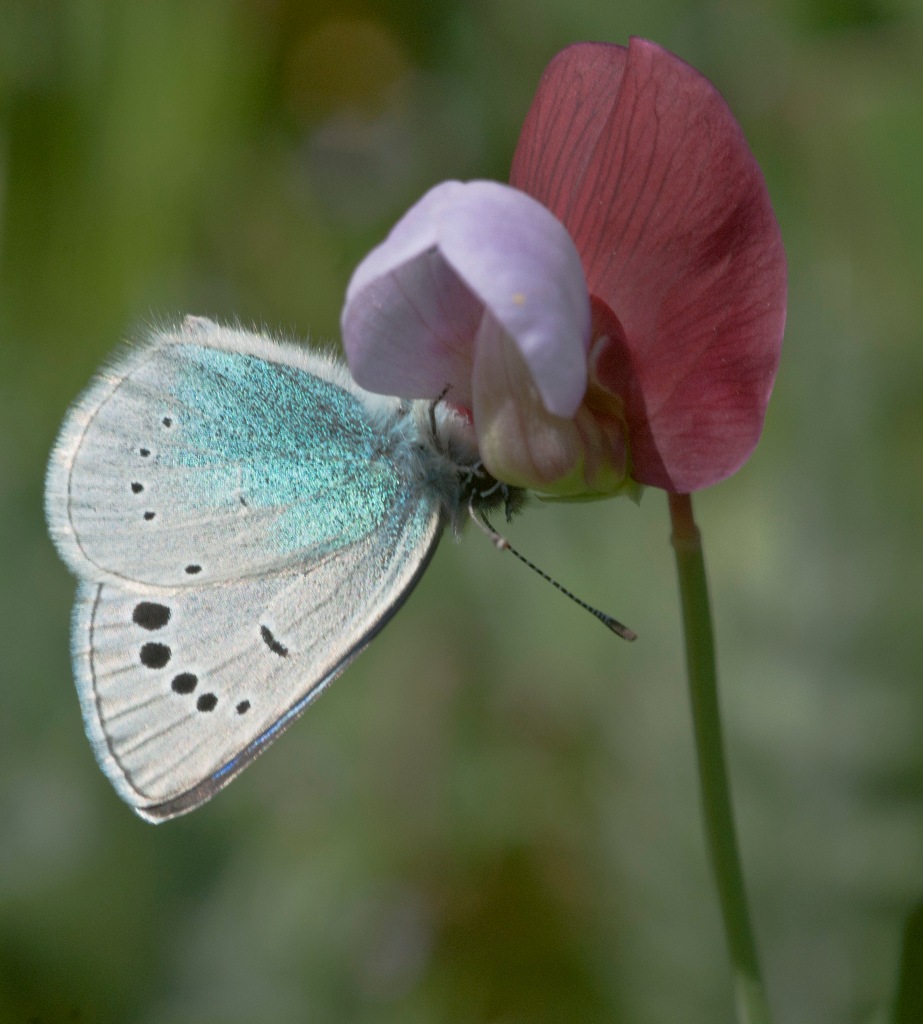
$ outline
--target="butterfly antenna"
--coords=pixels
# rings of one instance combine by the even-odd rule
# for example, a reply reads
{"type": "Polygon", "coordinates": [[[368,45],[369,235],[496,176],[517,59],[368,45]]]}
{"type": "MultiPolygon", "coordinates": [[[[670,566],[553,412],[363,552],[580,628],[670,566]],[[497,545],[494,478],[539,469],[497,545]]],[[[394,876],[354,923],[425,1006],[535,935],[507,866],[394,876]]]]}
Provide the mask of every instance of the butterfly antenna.
{"type": "Polygon", "coordinates": [[[439,403],[443,401],[450,389],[450,385],[446,384],[437,398],[431,401],[429,408],[429,422],[431,435],[433,443],[438,451],[442,452],[442,447],[439,437],[436,418],[436,409],[439,403]]]}
{"type": "Polygon", "coordinates": [[[637,634],[618,620],[585,602],[519,552],[508,540],[495,530],[483,512],[475,512],[473,506],[469,503],[469,513],[476,524],[490,539],[499,550],[508,550],[519,560],[562,593],[599,620],[613,632],[624,639],[630,641],[637,639],[637,634]]]}

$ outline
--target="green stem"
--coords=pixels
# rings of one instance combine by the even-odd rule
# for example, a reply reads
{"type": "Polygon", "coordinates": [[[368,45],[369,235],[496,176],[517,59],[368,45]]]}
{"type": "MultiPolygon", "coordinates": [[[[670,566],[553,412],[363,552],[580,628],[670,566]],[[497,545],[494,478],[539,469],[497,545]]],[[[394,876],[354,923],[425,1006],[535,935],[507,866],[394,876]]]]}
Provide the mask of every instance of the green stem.
{"type": "Polygon", "coordinates": [[[739,1018],[745,1024],[770,1024],[770,1015],[764,992],[749,915],[739,854],[724,754],[718,697],[714,639],[701,538],[694,520],[690,495],[668,494],[680,590],[691,704],[704,820],[734,976],[739,1018]]]}

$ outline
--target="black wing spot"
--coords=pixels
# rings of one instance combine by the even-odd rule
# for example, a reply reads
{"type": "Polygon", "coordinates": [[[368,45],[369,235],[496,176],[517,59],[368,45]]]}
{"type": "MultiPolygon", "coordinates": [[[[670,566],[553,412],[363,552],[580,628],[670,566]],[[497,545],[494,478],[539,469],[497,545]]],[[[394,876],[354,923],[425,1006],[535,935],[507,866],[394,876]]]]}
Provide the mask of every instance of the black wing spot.
{"type": "Polygon", "coordinates": [[[214,710],[218,702],[217,696],[213,693],[209,692],[199,696],[196,703],[197,710],[201,712],[210,712],[214,710]]]}
{"type": "Polygon", "coordinates": [[[195,674],[188,672],[184,672],[175,676],[171,682],[171,689],[178,694],[188,695],[194,691],[198,682],[198,678],[195,674]]]}
{"type": "Polygon", "coordinates": [[[142,664],[146,667],[152,669],[159,669],[164,667],[170,660],[172,653],[170,647],[164,644],[153,642],[149,642],[144,644],[140,649],[140,659],[142,664]]]}
{"type": "Polygon", "coordinates": [[[251,705],[250,700],[241,700],[236,706],[236,710],[239,715],[243,715],[250,709],[251,705]]]}
{"type": "Polygon", "coordinates": [[[189,575],[194,575],[200,573],[202,569],[201,565],[195,564],[190,564],[185,567],[185,573],[189,575]]]}
{"type": "Polygon", "coordinates": [[[165,417],[161,420],[164,427],[169,428],[171,427],[173,422],[170,417],[165,417]]]}
{"type": "Polygon", "coordinates": [[[260,634],[267,647],[274,653],[281,657],[286,657],[288,654],[288,648],[276,639],[270,629],[264,625],[260,625],[260,634]]]}
{"type": "Polygon", "coordinates": [[[143,485],[139,482],[131,482],[131,489],[133,493],[137,494],[141,493],[144,489],[143,485]]]}
{"type": "Polygon", "coordinates": [[[148,630],[157,630],[163,628],[168,623],[171,616],[171,609],[161,603],[142,601],[135,606],[132,617],[134,623],[148,630]]]}
{"type": "Polygon", "coordinates": [[[147,521],[152,521],[155,517],[155,513],[152,511],[146,511],[142,517],[147,521]]]}
{"type": "Polygon", "coordinates": [[[146,458],[150,456],[150,450],[143,447],[139,449],[139,453],[141,457],[146,458]]]}

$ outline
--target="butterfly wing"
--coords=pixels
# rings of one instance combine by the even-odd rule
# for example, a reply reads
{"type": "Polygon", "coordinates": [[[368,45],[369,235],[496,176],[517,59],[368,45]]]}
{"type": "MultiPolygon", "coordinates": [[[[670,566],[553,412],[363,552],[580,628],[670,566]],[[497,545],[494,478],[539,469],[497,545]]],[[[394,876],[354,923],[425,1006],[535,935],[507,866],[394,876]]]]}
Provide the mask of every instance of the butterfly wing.
{"type": "Polygon", "coordinates": [[[427,565],[441,533],[439,518],[419,504],[410,515],[386,519],[378,531],[296,572],[286,572],[221,586],[131,590],[109,584],[82,584],[74,623],[74,653],[77,682],[87,730],[99,763],[121,796],[149,821],[160,821],[194,809],[225,785],[277,737],[367,644],[396,611],[427,565]]]}
{"type": "Polygon", "coordinates": [[[177,331],[156,331],[149,344],[133,350],[100,376],[70,411],[50,462],[46,490],[46,510],[51,532],[62,556],[78,576],[86,580],[176,586],[235,580],[285,568],[363,537],[379,524],[405,488],[383,450],[381,422],[396,417],[397,403],[360,392],[336,363],[298,348],[191,318],[177,331]]]}
{"type": "Polygon", "coordinates": [[[443,528],[439,505],[389,456],[382,427],[394,422],[394,405],[372,406],[329,363],[309,361],[298,351],[194,321],[127,357],[93,385],[72,411],[51,461],[46,500],[52,536],[81,579],[72,633],[75,674],[86,727],[99,763],[122,797],[148,821],[164,820],[200,805],[256,757],[365,646],[401,604],[429,562],[443,528]]]}

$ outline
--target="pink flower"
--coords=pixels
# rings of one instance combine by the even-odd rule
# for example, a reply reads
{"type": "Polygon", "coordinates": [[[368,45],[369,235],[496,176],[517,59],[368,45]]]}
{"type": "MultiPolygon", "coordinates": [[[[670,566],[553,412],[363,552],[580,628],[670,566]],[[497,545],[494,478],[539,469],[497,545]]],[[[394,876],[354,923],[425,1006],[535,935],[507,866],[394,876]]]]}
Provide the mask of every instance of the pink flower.
{"type": "Polygon", "coordinates": [[[605,44],[576,44],[557,55],[545,71],[514,155],[510,188],[485,182],[444,184],[430,191],[360,265],[350,283],[343,315],[344,346],[355,379],[373,391],[434,399],[448,386],[447,400],[471,413],[483,461],[497,478],[559,496],[588,497],[614,493],[635,481],[683,493],[713,484],[739,469],[758,441],[779,358],[784,323],[786,280],[784,251],[761,172],[724,100],[700,73],[652,43],[633,39],[628,48],[605,44]]]}

